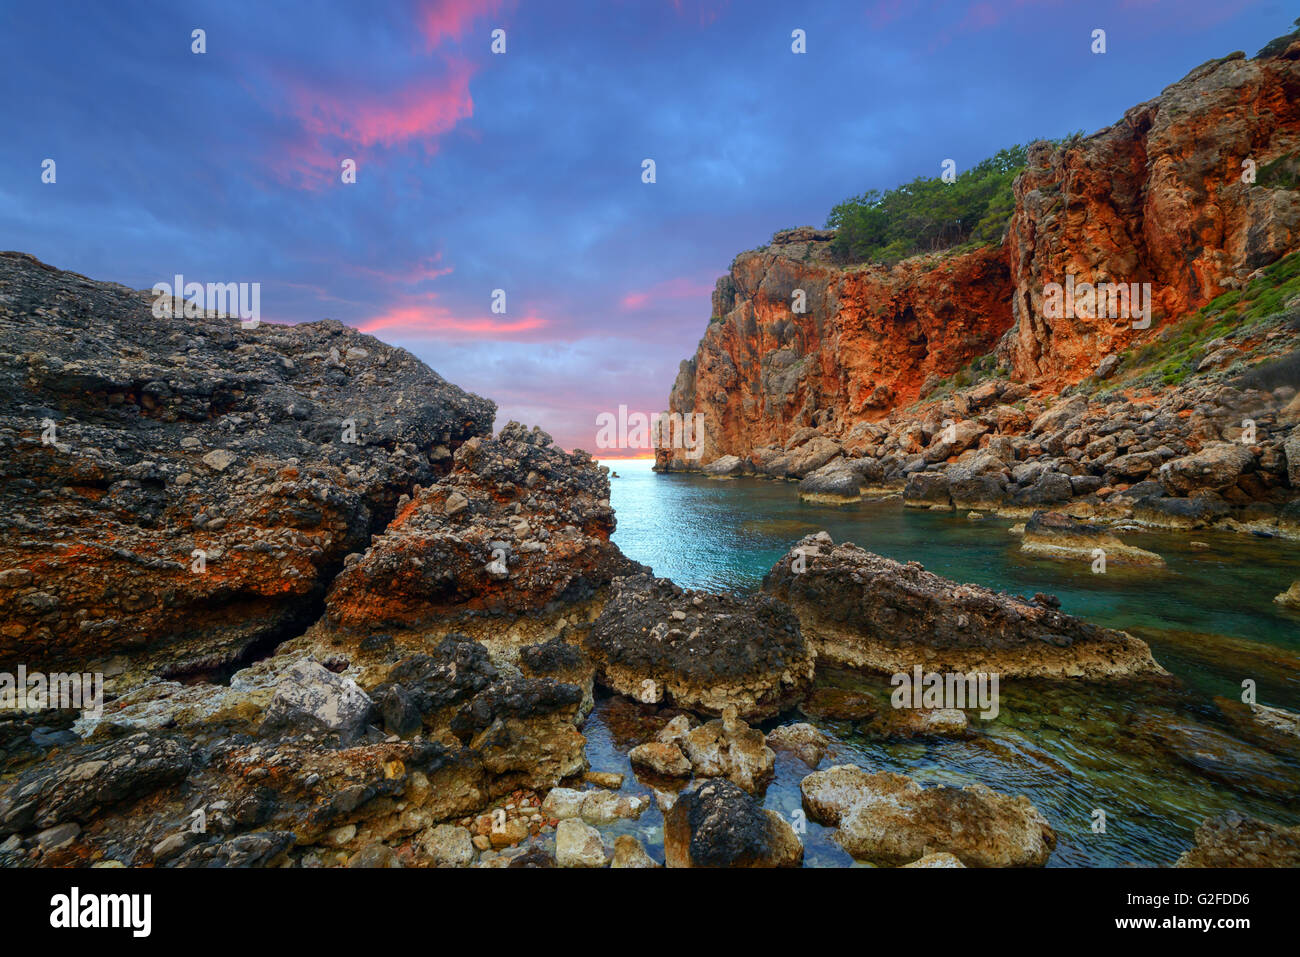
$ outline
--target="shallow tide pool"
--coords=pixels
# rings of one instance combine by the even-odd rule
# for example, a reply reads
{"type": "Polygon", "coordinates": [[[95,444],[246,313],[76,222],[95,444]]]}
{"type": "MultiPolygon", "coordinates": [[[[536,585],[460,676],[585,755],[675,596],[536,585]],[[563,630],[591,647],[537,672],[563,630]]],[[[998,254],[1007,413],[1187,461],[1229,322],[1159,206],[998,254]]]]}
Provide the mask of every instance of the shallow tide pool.
{"type": "MultiPolygon", "coordinates": [[[[1149,642],[1157,660],[1179,680],[1171,686],[1028,682],[1002,683],[1000,713],[989,722],[968,711],[974,733],[966,739],[887,740],[867,737],[852,722],[812,720],[795,711],[763,726],[810,719],[837,742],[837,749],[820,766],[848,763],[909,774],[925,785],[983,783],[999,791],[1027,795],[1047,818],[1059,838],[1050,866],[1168,864],[1192,844],[1194,828],[1206,817],[1232,809],[1283,824],[1300,824],[1300,756],[1291,744],[1240,729],[1214,700],[1240,701],[1242,680],[1254,680],[1259,703],[1300,711],[1300,618],[1271,601],[1300,575],[1300,543],[1223,533],[1125,532],[1125,540],[1163,555],[1169,566],[1161,570],[1110,567],[1095,575],[1087,562],[1065,563],[1022,556],[1009,519],[903,509],[898,500],[842,506],[803,504],[792,483],[749,478],[726,480],[652,473],[649,460],[611,461],[611,499],[619,520],[614,540],[627,555],[687,588],[756,590],[766,572],[802,535],[819,530],[900,561],[916,560],[938,575],[1019,594],[1050,593],[1060,598],[1063,610],[1102,625],[1126,630],[1149,642]],[[1093,832],[1094,811],[1105,811],[1105,833],[1093,832]]],[[[651,736],[663,719],[624,699],[604,698],[585,726],[593,768],[627,773],[627,791],[645,794],[654,782],[639,782],[625,755],[628,748],[651,736]]],[[[798,783],[811,769],[782,751],[764,805],[793,818],[800,805],[798,783]]],[[[845,866],[853,862],[831,839],[831,831],[807,821],[805,864],[845,866]]],[[[874,694],[888,707],[888,679],[839,671],[822,673],[817,680],[874,694]]],[[[625,825],[661,857],[662,817],[656,809],[625,825]]]]}

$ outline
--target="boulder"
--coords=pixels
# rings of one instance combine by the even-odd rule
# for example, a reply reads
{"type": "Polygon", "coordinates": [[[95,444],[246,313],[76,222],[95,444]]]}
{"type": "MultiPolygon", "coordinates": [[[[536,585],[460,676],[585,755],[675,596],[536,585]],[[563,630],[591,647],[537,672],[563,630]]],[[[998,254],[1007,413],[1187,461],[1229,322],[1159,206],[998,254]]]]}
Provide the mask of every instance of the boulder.
{"type": "Polygon", "coordinates": [[[599,831],[579,818],[567,818],[559,822],[556,833],[556,862],[560,867],[573,868],[599,868],[607,865],[608,857],[599,831]]]}
{"type": "Polygon", "coordinates": [[[828,504],[841,504],[858,501],[861,497],[859,475],[849,460],[837,459],[804,477],[798,487],[799,497],[805,501],[828,504]]]}
{"type": "Polygon", "coordinates": [[[749,793],[728,780],[715,780],[682,794],[664,817],[664,846],[667,867],[746,867],[750,868],[797,867],[802,863],[803,847],[790,824],[774,811],[763,809],[749,793]]]}
{"type": "Polygon", "coordinates": [[[466,867],[473,861],[474,851],[470,831],[462,826],[450,824],[441,824],[423,832],[418,843],[423,852],[433,859],[438,866],[453,867],[466,867]]]}
{"type": "Polygon", "coordinates": [[[1019,489],[1012,495],[1011,504],[1020,507],[1034,507],[1068,502],[1074,493],[1069,476],[1055,471],[1043,471],[1030,486],[1019,489]]]}
{"type": "Polygon", "coordinates": [[[1203,490],[1219,491],[1235,485],[1240,477],[1255,465],[1255,457],[1250,448],[1239,443],[1225,442],[1209,442],[1198,452],[1165,462],[1159,469],[1159,479],[1170,495],[1184,495],[1203,490]]]}
{"type": "Polygon", "coordinates": [[[703,467],[702,471],[708,475],[717,476],[728,476],[740,473],[743,469],[744,461],[735,455],[723,455],[703,467]]]}
{"type": "Polygon", "coordinates": [[[801,634],[798,621],[786,606],[766,596],[736,596],[683,590],[669,580],[642,575],[617,579],[611,596],[583,640],[583,647],[595,664],[599,683],[646,703],[671,704],[704,714],[721,714],[729,705],[746,718],[770,717],[790,707],[802,697],[811,683],[815,657],[801,634]]]}
{"type": "Polygon", "coordinates": [[[660,775],[670,777],[690,777],[692,772],[692,764],[676,743],[653,741],[636,746],[629,751],[628,758],[634,766],[645,768],[660,775]]]}
{"type": "Polygon", "coordinates": [[[947,475],[941,472],[914,472],[908,479],[903,491],[903,502],[906,507],[925,508],[937,507],[944,508],[952,508],[952,503],[949,488],[949,481],[947,475]]]}
{"type": "Polygon", "coordinates": [[[904,775],[888,772],[871,774],[853,765],[841,765],[806,776],[800,784],[804,806],[810,818],[825,825],[839,827],[836,839],[853,857],[879,864],[898,865],[917,861],[934,852],[949,852],[969,867],[1043,866],[1055,847],[1056,836],[1044,817],[1025,796],[1007,796],[976,783],[963,788],[945,786],[925,788],[904,775]]]}

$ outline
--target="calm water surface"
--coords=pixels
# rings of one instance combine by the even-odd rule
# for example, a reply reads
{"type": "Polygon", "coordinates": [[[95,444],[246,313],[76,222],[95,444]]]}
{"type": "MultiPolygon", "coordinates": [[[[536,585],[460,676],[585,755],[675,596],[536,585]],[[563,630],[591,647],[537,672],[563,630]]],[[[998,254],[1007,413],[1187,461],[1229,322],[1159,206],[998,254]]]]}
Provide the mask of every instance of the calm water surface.
{"type": "MultiPolygon", "coordinates": [[[[1180,680],[1175,688],[1036,682],[1002,684],[1000,714],[991,722],[969,714],[976,733],[966,740],[887,741],[865,737],[851,722],[813,721],[838,743],[821,767],[842,763],[907,773],[926,785],[983,783],[1002,791],[1029,795],[1059,836],[1051,866],[1169,864],[1191,844],[1194,828],[1207,816],[1233,809],[1284,824],[1300,823],[1300,756],[1294,746],[1241,733],[1218,711],[1215,696],[1239,700],[1243,679],[1255,680],[1259,702],[1300,711],[1300,618],[1271,601],[1300,575],[1300,544],[1224,533],[1125,533],[1125,539],[1164,556],[1169,567],[1158,571],[1109,566],[1106,574],[1093,574],[1087,563],[1063,563],[1021,556],[1008,519],[906,510],[897,501],[836,506],[801,503],[792,483],[756,479],[712,480],[700,476],[656,475],[646,461],[612,461],[611,496],[619,523],[614,539],[626,554],[687,588],[755,590],[766,572],[802,535],[825,528],[838,543],[847,541],[897,560],[916,560],[937,574],[1027,596],[1042,590],[1060,597],[1064,611],[1138,635],[1149,643],[1157,660],[1180,680]],[[1106,811],[1106,833],[1092,832],[1092,812],[1106,811]]],[[[652,735],[662,720],[620,698],[605,698],[585,726],[593,768],[626,772],[628,791],[645,794],[623,752],[652,735]]],[[[800,806],[798,782],[810,770],[797,759],[779,752],[776,777],[766,790],[765,805],[788,815],[800,806]]],[[[853,861],[829,840],[831,831],[808,821],[806,865],[845,865],[853,861]]],[[[887,706],[889,687],[885,679],[835,671],[817,680],[873,693],[887,706]]],[[[661,858],[662,817],[656,809],[621,827],[641,837],[661,858]]],[[[763,726],[807,720],[795,711],[763,726]]]]}

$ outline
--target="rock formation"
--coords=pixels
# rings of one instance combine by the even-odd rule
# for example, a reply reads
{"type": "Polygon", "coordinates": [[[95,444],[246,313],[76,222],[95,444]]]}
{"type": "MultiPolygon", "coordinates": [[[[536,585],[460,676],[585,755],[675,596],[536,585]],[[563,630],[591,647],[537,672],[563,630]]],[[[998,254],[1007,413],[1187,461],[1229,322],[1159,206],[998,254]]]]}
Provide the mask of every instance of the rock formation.
{"type": "Polygon", "coordinates": [[[401,493],[448,470],[454,449],[491,429],[495,405],[448,384],[411,355],[332,321],[245,329],[229,317],[156,318],[148,294],[51,268],[24,254],[2,253],[0,261],[0,602],[7,611],[0,633],[0,660],[36,662],[47,669],[73,664],[109,674],[195,675],[231,665],[256,644],[284,637],[318,617],[323,592],[346,555],[360,549],[388,523],[401,493]]]}
{"type": "Polygon", "coordinates": [[[1061,612],[1048,601],[1028,601],[973,585],[956,583],[926,571],[916,562],[902,564],[848,544],[834,545],[827,532],[805,537],[767,573],[762,590],[790,604],[821,661],[888,674],[911,673],[917,665],[925,672],[996,673],[1006,677],[1050,677],[1098,679],[1165,675],[1145,643],[1129,634],[1095,626],[1061,612]]]}

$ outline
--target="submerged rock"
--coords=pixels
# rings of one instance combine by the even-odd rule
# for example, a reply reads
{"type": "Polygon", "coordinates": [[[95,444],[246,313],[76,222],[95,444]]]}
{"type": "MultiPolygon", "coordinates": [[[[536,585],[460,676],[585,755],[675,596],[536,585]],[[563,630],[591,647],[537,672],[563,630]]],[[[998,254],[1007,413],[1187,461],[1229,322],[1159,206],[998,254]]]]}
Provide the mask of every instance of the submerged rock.
{"type": "Polygon", "coordinates": [[[854,857],[881,864],[906,864],[938,851],[951,853],[968,867],[1043,866],[1055,845],[1055,834],[1041,814],[1025,796],[1010,797],[977,783],[960,789],[946,786],[924,788],[908,777],[890,772],[871,774],[853,765],[841,765],[806,776],[800,786],[807,815],[821,824],[840,828],[835,839],[854,857]]]}
{"type": "Polygon", "coordinates": [[[1208,819],[1198,827],[1195,833],[1195,846],[1180,856],[1174,866],[1227,868],[1248,867],[1300,867],[1300,826],[1284,827],[1231,811],[1219,817],[1208,819]]]}
{"type": "Polygon", "coordinates": [[[1122,542],[1117,536],[1103,527],[1078,521],[1064,514],[1056,512],[1036,511],[1026,523],[1020,548],[1021,552],[1039,557],[1080,562],[1089,565],[1097,558],[1095,552],[1100,548],[1107,563],[1165,567],[1165,560],[1157,554],[1122,542]]]}
{"type": "Polygon", "coordinates": [[[1274,601],[1284,607],[1293,609],[1300,610],[1300,580],[1296,580],[1286,591],[1275,596],[1274,601]]]}
{"type": "Polygon", "coordinates": [[[1145,643],[1126,633],[1095,626],[1047,606],[969,584],[960,584],[925,571],[917,562],[902,564],[848,544],[836,546],[825,532],[803,538],[764,578],[763,591],[790,604],[822,662],[886,673],[908,673],[918,664],[928,671],[996,672],[1005,677],[1073,677],[1093,680],[1164,674],[1145,643]]]}
{"type": "Polygon", "coordinates": [[[613,868],[656,868],[662,866],[648,855],[641,843],[633,836],[625,834],[615,838],[613,858],[610,865],[613,868]]]}

